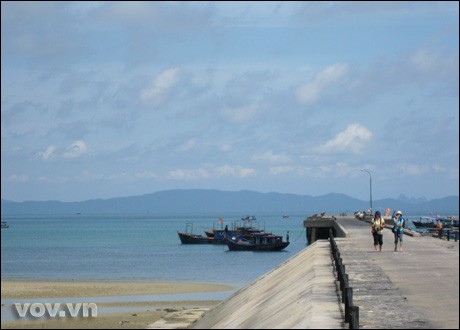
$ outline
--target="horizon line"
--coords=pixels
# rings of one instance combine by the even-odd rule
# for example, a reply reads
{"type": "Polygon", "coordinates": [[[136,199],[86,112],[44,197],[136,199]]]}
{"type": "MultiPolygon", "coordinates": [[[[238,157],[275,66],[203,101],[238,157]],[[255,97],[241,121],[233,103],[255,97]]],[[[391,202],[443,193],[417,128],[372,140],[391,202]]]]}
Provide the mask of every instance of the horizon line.
{"type": "MultiPolygon", "coordinates": [[[[101,197],[97,198],[93,198],[77,201],[63,201],[51,199],[47,200],[28,200],[18,201],[7,199],[1,198],[1,202],[23,203],[28,202],[47,202],[70,203],[81,203],[90,201],[107,200],[125,198],[141,197],[154,194],[163,192],[178,191],[192,191],[196,190],[203,191],[215,191],[233,193],[247,192],[263,194],[269,194],[292,195],[304,197],[311,197],[315,198],[333,194],[346,196],[363,202],[367,201],[366,199],[364,200],[354,197],[344,193],[331,192],[320,195],[313,195],[293,193],[280,192],[272,191],[266,192],[262,192],[254,190],[245,189],[237,190],[223,190],[212,188],[207,189],[205,188],[179,188],[175,189],[169,189],[154,191],[154,192],[135,195],[113,197],[103,198],[101,197]]],[[[402,195],[409,200],[425,199],[425,202],[452,197],[459,197],[459,195],[448,195],[441,197],[429,199],[424,196],[420,197],[408,197],[401,193],[399,197],[386,197],[378,199],[373,199],[376,201],[387,199],[392,199],[398,201],[402,195]]]]}

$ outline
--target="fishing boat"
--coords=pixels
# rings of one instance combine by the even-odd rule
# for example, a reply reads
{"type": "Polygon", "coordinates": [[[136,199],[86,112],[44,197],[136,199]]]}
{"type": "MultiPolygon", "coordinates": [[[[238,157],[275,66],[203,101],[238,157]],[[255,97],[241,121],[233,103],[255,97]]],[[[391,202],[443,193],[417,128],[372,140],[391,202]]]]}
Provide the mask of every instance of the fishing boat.
{"type": "Polygon", "coordinates": [[[219,230],[205,230],[206,236],[201,235],[193,234],[193,223],[186,223],[186,228],[185,232],[177,231],[180,240],[182,244],[226,244],[226,237],[241,236],[241,232],[234,230],[223,229],[219,230]]]}
{"type": "Polygon", "coordinates": [[[264,233],[254,233],[251,238],[233,238],[225,240],[230,251],[278,251],[282,250],[287,247],[290,243],[283,240],[282,236],[264,233]]]}
{"type": "Polygon", "coordinates": [[[418,220],[412,220],[412,222],[416,228],[437,228],[436,222],[438,221],[442,223],[442,227],[445,228],[450,228],[453,226],[458,227],[458,220],[457,220],[453,217],[448,217],[444,218],[438,217],[439,218],[429,217],[419,217],[421,218],[417,221],[418,220]]]}
{"type": "Polygon", "coordinates": [[[208,237],[214,237],[218,239],[230,238],[235,237],[244,237],[249,238],[255,233],[266,233],[264,230],[259,228],[259,222],[255,221],[249,222],[245,220],[240,221],[236,221],[231,224],[230,230],[226,224],[225,228],[215,229],[213,225],[213,229],[209,229],[204,231],[208,237]]]}
{"type": "Polygon", "coordinates": [[[436,219],[433,217],[420,217],[419,220],[412,220],[412,222],[416,228],[436,228],[436,219]]]}
{"type": "Polygon", "coordinates": [[[228,237],[230,238],[236,236],[234,237],[238,237],[243,236],[243,229],[239,228],[233,229],[228,229],[227,225],[226,228],[222,229],[212,229],[206,230],[204,231],[207,237],[214,238],[220,240],[222,240],[228,237]]]}
{"type": "Polygon", "coordinates": [[[225,244],[225,240],[217,240],[213,237],[209,237],[200,235],[196,235],[191,233],[177,231],[178,235],[182,244],[225,244]]]}

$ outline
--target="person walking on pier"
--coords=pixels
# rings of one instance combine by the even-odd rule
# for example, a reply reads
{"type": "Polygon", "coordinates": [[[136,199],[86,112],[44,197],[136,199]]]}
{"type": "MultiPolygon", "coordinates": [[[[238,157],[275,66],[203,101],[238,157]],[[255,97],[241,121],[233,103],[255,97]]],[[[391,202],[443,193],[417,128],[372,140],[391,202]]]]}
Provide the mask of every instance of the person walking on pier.
{"type": "Polygon", "coordinates": [[[378,211],[376,211],[374,217],[371,222],[372,232],[374,240],[374,247],[376,251],[382,251],[383,239],[383,230],[385,227],[385,220],[381,217],[381,213],[378,211]]]}
{"type": "Polygon", "coordinates": [[[400,252],[403,252],[403,232],[405,224],[404,225],[405,220],[402,216],[402,212],[401,211],[397,211],[394,218],[393,217],[394,224],[393,231],[395,239],[395,246],[394,251],[396,252],[397,251],[398,241],[399,239],[400,247],[400,252]]]}

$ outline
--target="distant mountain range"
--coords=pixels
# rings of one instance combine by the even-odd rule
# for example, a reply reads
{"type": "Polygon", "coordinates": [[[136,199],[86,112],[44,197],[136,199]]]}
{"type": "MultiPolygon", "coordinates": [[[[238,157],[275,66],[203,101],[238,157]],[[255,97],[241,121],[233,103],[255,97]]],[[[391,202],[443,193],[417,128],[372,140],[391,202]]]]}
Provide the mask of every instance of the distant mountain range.
{"type": "MultiPolygon", "coordinates": [[[[96,199],[79,202],[35,201],[15,202],[1,199],[1,209],[2,215],[39,214],[73,214],[80,213],[84,214],[157,213],[208,213],[239,212],[243,215],[271,212],[278,212],[283,214],[298,213],[318,213],[322,211],[329,213],[352,213],[358,210],[367,210],[370,202],[356,199],[343,194],[331,193],[322,196],[314,197],[306,195],[286,194],[273,192],[265,193],[245,190],[236,192],[213,190],[191,190],[169,190],[138,196],[103,199],[96,199]]],[[[437,214],[451,215],[459,213],[459,196],[451,196],[433,200],[419,199],[410,199],[402,195],[397,199],[385,199],[373,201],[373,209],[383,211],[387,208],[401,210],[406,214],[420,215],[437,214]]]]}

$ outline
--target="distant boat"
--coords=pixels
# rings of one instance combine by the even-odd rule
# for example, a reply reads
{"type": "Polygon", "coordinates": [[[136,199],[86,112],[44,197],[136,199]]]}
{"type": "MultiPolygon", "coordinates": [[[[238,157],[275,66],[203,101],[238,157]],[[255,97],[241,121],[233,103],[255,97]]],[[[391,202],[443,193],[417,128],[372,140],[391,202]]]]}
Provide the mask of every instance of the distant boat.
{"type": "Polygon", "coordinates": [[[234,251],[278,251],[282,250],[287,247],[291,243],[283,241],[282,236],[263,233],[254,233],[251,238],[234,238],[226,240],[229,250],[234,251]]]}
{"type": "Polygon", "coordinates": [[[412,220],[412,222],[416,228],[435,228],[437,227],[436,222],[438,221],[442,223],[442,227],[445,228],[450,228],[453,226],[458,227],[458,222],[459,221],[452,217],[441,218],[427,217],[420,217],[420,220],[412,220]]]}
{"type": "Polygon", "coordinates": [[[238,237],[243,236],[244,232],[242,229],[238,228],[233,230],[231,229],[226,229],[228,230],[222,229],[218,229],[206,230],[204,231],[207,237],[213,238],[219,240],[223,240],[228,237],[230,238],[236,236],[234,237],[238,237]]]}
{"type": "Polygon", "coordinates": [[[9,228],[9,224],[5,221],[2,221],[1,224],[1,228],[9,228]]]}
{"type": "Polygon", "coordinates": [[[242,217],[241,220],[248,221],[252,221],[256,220],[256,217],[253,215],[247,215],[246,217],[242,217]]]}
{"type": "Polygon", "coordinates": [[[288,215],[285,215],[281,216],[285,219],[290,217],[288,215]]]}
{"type": "Polygon", "coordinates": [[[209,237],[200,235],[196,235],[191,233],[183,232],[178,232],[180,231],[176,232],[178,233],[180,240],[182,244],[225,244],[225,241],[216,239],[213,237],[209,237]]]}
{"type": "Polygon", "coordinates": [[[226,244],[226,237],[241,236],[243,231],[237,230],[227,230],[223,229],[215,230],[217,229],[209,230],[205,230],[206,236],[198,235],[193,233],[193,223],[186,223],[186,228],[185,232],[177,231],[179,237],[182,244],[226,244]]]}
{"type": "Polygon", "coordinates": [[[226,244],[227,239],[236,238],[250,239],[255,234],[272,235],[264,231],[253,226],[248,226],[240,224],[239,221],[233,223],[230,230],[226,224],[225,228],[204,230],[205,236],[193,234],[193,223],[186,223],[186,231],[177,231],[177,232],[182,244],[226,244]]]}

